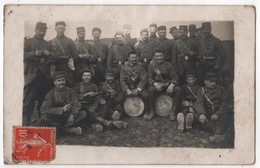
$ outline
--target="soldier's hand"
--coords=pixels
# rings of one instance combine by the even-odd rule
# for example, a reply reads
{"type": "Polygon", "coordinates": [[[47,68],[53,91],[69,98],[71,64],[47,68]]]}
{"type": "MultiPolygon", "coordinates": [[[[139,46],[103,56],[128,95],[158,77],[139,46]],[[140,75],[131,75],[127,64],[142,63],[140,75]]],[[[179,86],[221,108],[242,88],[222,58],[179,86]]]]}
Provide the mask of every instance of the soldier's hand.
{"type": "Polygon", "coordinates": [[[187,101],[183,101],[182,103],[184,107],[188,107],[190,103],[187,101]]]}
{"type": "Polygon", "coordinates": [[[42,50],[36,50],[35,52],[35,56],[42,56],[43,52],[42,50]]]}
{"type": "Polygon", "coordinates": [[[216,120],[218,119],[218,115],[214,114],[211,116],[211,120],[215,121],[216,120]]]}
{"type": "Polygon", "coordinates": [[[72,110],[72,105],[70,104],[68,104],[63,107],[64,112],[68,112],[72,110]]]}
{"type": "Polygon", "coordinates": [[[51,53],[47,50],[45,50],[43,51],[44,55],[49,56],[50,54],[51,53]]]}
{"type": "Polygon", "coordinates": [[[95,106],[91,106],[89,109],[89,110],[91,113],[95,112],[96,108],[95,106]]]}
{"type": "Polygon", "coordinates": [[[194,54],[194,52],[193,51],[189,51],[189,55],[193,56],[194,54]]]}
{"type": "Polygon", "coordinates": [[[199,118],[199,122],[203,124],[206,120],[206,116],[203,114],[201,114],[199,118]]]}
{"type": "Polygon", "coordinates": [[[162,86],[158,83],[156,82],[152,85],[154,85],[157,90],[157,91],[161,91],[162,90],[162,86]]]}
{"type": "Polygon", "coordinates": [[[170,84],[167,89],[166,92],[168,94],[172,94],[173,92],[174,87],[175,85],[174,84],[170,84]]]}
{"type": "Polygon", "coordinates": [[[90,92],[87,94],[91,97],[96,96],[98,94],[95,92],[90,92]]]}
{"type": "Polygon", "coordinates": [[[67,121],[67,122],[66,126],[70,126],[74,124],[74,115],[70,115],[67,121]]]}
{"type": "Polygon", "coordinates": [[[126,92],[127,95],[131,95],[132,93],[133,92],[129,89],[127,89],[126,92]]]}
{"type": "Polygon", "coordinates": [[[132,92],[133,95],[136,96],[138,95],[139,91],[136,89],[135,88],[132,92]]]}

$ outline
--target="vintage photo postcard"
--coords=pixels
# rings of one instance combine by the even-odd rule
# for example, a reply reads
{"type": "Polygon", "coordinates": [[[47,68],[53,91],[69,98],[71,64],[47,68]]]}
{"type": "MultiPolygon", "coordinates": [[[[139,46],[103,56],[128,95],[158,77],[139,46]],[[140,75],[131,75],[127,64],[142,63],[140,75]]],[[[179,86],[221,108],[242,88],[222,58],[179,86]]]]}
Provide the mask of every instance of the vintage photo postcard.
{"type": "Polygon", "coordinates": [[[6,5],[4,9],[4,103],[3,120],[4,158],[5,164],[142,164],[243,165],[254,164],[255,158],[255,8],[251,6],[193,6],[153,5],[6,5]]]}

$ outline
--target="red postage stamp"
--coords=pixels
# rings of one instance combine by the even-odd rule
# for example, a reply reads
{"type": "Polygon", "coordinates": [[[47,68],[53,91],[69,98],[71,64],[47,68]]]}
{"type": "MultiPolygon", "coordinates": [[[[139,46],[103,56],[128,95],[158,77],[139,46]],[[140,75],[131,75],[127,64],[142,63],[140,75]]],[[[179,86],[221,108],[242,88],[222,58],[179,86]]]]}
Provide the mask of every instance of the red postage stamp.
{"type": "Polygon", "coordinates": [[[54,128],[42,127],[28,127],[14,126],[13,129],[13,160],[17,162],[49,162],[55,158],[56,149],[56,145],[55,141],[56,137],[56,129],[54,128]]]}

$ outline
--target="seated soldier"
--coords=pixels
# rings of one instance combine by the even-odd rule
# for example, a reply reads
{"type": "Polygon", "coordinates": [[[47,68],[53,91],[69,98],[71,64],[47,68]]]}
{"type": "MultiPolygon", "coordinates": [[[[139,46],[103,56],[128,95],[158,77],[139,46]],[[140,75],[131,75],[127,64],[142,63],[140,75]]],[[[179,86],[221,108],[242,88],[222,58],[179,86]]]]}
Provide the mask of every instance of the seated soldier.
{"type": "Polygon", "coordinates": [[[115,121],[120,119],[121,118],[123,113],[122,102],[124,98],[123,92],[122,92],[119,81],[115,80],[114,79],[115,76],[112,70],[107,70],[105,74],[105,77],[106,81],[102,84],[100,89],[102,93],[102,98],[103,96],[106,102],[108,113],[110,118],[115,121]]]}
{"type": "Polygon", "coordinates": [[[146,113],[144,116],[145,119],[150,120],[152,119],[155,113],[155,102],[160,93],[165,93],[169,95],[173,98],[174,103],[176,104],[176,108],[172,108],[172,110],[170,114],[170,120],[175,120],[176,118],[176,112],[181,109],[179,109],[181,98],[181,89],[177,85],[178,78],[176,73],[172,65],[164,60],[164,52],[161,50],[157,49],[156,51],[155,49],[154,61],[151,61],[148,67],[148,73],[149,93],[150,93],[149,98],[149,103],[150,113],[146,113]]]}
{"type": "Polygon", "coordinates": [[[194,117],[200,122],[200,123],[203,129],[210,132],[214,133],[214,136],[210,137],[210,141],[218,143],[223,141],[225,138],[225,132],[227,128],[228,115],[227,100],[227,95],[224,88],[223,87],[218,85],[217,82],[217,76],[215,72],[207,72],[205,76],[205,86],[198,90],[196,103],[194,105],[196,111],[198,115],[194,117]]]}
{"type": "Polygon", "coordinates": [[[197,83],[196,81],[197,81],[196,73],[193,71],[191,70],[186,72],[186,78],[187,84],[182,87],[182,111],[177,115],[178,129],[179,131],[183,132],[185,129],[186,127],[186,131],[192,129],[192,125],[194,120],[194,114],[195,112],[194,107],[194,103],[196,102],[197,96],[197,92],[200,87],[197,83]]]}
{"type": "Polygon", "coordinates": [[[82,72],[82,82],[78,83],[74,88],[74,90],[81,104],[81,109],[85,110],[90,115],[88,115],[91,122],[91,126],[95,131],[99,132],[103,131],[103,126],[110,129],[110,128],[115,127],[122,128],[124,123],[120,122],[112,122],[105,119],[106,114],[106,110],[104,110],[105,106],[105,102],[101,101],[98,88],[97,85],[91,82],[92,76],[91,71],[87,69],[82,72]]]}
{"type": "Polygon", "coordinates": [[[52,126],[57,128],[57,133],[61,135],[66,134],[70,134],[81,135],[82,131],[81,127],[76,127],[79,123],[81,121],[85,118],[86,114],[84,111],[80,111],[79,108],[79,104],[78,100],[76,96],[71,88],[65,87],[66,79],[65,73],[63,72],[56,72],[54,76],[54,80],[55,88],[46,94],[45,99],[41,107],[41,113],[42,115],[40,121],[40,126],[52,126]]]}
{"type": "Polygon", "coordinates": [[[147,74],[145,69],[139,61],[138,62],[139,59],[136,51],[130,51],[128,54],[128,62],[125,63],[125,66],[122,67],[120,75],[120,82],[123,93],[125,93],[126,96],[141,96],[144,102],[145,106],[145,110],[147,110],[148,94],[146,90],[145,91],[145,87],[147,83],[147,74]]]}

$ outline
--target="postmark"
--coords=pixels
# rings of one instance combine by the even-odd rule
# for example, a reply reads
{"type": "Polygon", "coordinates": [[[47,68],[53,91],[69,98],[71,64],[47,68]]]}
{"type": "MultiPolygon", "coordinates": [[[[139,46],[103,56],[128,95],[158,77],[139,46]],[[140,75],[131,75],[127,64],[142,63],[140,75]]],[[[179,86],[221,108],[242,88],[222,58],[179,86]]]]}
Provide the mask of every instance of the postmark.
{"type": "Polygon", "coordinates": [[[49,162],[55,159],[56,147],[55,138],[56,140],[56,130],[55,128],[47,127],[30,127],[14,126],[13,129],[13,162],[29,162],[33,163],[42,162],[44,163],[49,162]]]}

